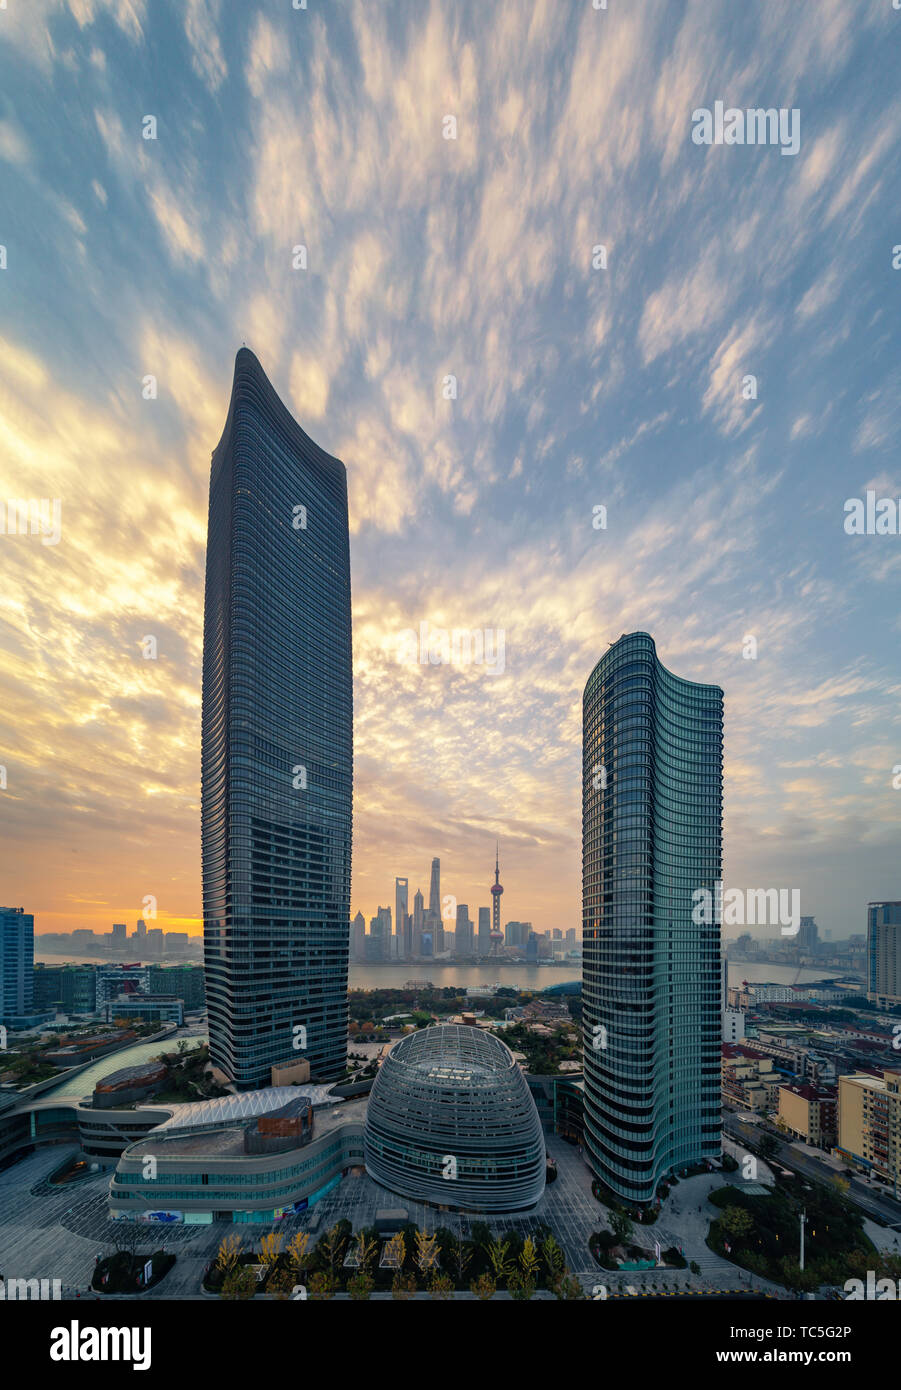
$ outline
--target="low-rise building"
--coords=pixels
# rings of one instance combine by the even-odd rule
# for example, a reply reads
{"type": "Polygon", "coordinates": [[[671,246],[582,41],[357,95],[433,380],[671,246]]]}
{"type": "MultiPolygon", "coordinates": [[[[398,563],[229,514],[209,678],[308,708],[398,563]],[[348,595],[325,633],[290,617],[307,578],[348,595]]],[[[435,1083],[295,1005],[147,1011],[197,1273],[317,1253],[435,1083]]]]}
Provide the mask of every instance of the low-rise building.
{"type": "Polygon", "coordinates": [[[834,1089],[819,1088],[808,1083],[781,1085],[779,1093],[777,1122],[780,1127],[811,1145],[819,1147],[828,1147],[835,1143],[837,1131],[837,1097],[834,1089]]]}
{"type": "Polygon", "coordinates": [[[892,1181],[897,1189],[901,1152],[901,1072],[886,1070],[880,1075],[862,1072],[840,1076],[838,1083],[838,1155],[859,1167],[892,1181]]]}
{"type": "Polygon", "coordinates": [[[739,1044],[723,1043],[722,1048],[722,1098],[724,1102],[762,1113],[775,1108],[778,1101],[778,1092],[785,1079],[775,1068],[772,1058],[752,1048],[739,1044]]]}

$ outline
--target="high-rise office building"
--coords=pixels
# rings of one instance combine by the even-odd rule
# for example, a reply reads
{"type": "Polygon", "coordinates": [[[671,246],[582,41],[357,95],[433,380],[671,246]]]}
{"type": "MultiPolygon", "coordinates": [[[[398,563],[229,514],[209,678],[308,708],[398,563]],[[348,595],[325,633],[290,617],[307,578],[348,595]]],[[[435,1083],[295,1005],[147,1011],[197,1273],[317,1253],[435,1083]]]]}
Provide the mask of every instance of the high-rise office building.
{"type": "Polygon", "coordinates": [[[115,923],[112,927],[112,933],[113,943],[119,945],[127,945],[127,924],[123,923],[115,923]]]}
{"type": "Polygon", "coordinates": [[[440,955],[445,949],[445,933],[444,920],[440,914],[434,914],[430,909],[426,914],[426,927],[432,938],[434,955],[440,955]]]}
{"type": "Polygon", "coordinates": [[[818,944],[818,929],[813,916],[802,916],[796,940],[799,951],[810,952],[815,952],[818,944]]]}
{"type": "Polygon", "coordinates": [[[454,952],[456,956],[467,957],[473,955],[473,924],[468,915],[468,904],[457,904],[456,917],[454,952]]]}
{"type": "Polygon", "coordinates": [[[53,966],[38,964],[34,966],[34,1007],[37,1012],[57,1008],[65,1014],[84,1013],[94,1013],[96,1006],[96,967],[92,965],[75,965],[53,966]]]}
{"type": "Polygon", "coordinates": [[[441,910],[440,887],[440,858],[433,858],[431,865],[429,900],[429,911],[436,913],[440,919],[441,910]]]}
{"type": "Polygon", "coordinates": [[[353,920],[352,927],[352,940],[353,944],[352,959],[360,963],[365,959],[365,919],[362,912],[358,911],[353,920]]]}
{"type": "Polygon", "coordinates": [[[441,913],[442,909],[440,890],[440,859],[436,857],[431,861],[431,869],[428,913],[430,914],[426,927],[432,937],[432,953],[437,956],[444,951],[444,927],[441,913]]]}
{"type": "Polygon", "coordinates": [[[408,879],[395,877],[395,931],[400,939],[398,943],[399,955],[408,956],[412,952],[407,948],[406,935],[406,918],[408,910],[408,879]]]}
{"type": "Polygon", "coordinates": [[[313,1081],[340,1077],[346,1064],[352,792],[352,683],[349,542],[345,468],[306,436],[276,394],[253,353],[243,348],[237,353],[228,420],[212,458],[205,598],[202,736],[202,837],[205,963],[212,1063],[242,1090],[270,1084],[272,1066],[307,1060],[313,1081]]]}
{"type": "Polygon", "coordinates": [[[507,947],[512,949],[525,948],[531,929],[531,922],[508,921],[504,927],[504,938],[507,947]]]}
{"type": "Polygon", "coordinates": [[[421,890],[417,890],[414,896],[413,927],[413,945],[412,949],[413,955],[417,957],[421,955],[421,942],[424,925],[424,899],[421,890]]]}
{"type": "Polygon", "coordinates": [[[34,971],[34,919],[32,914],[26,914],[23,908],[0,907],[0,1022],[32,1014],[34,1005],[33,975],[34,971]]]}
{"type": "Polygon", "coordinates": [[[479,907],[478,912],[478,956],[487,956],[491,949],[491,938],[490,907],[479,907]]]}
{"type": "Polygon", "coordinates": [[[173,996],[183,1001],[185,1010],[196,1010],[205,1006],[205,990],[203,969],[198,964],[197,965],[149,966],[149,992],[151,996],[160,994],[173,996]]]}
{"type": "Polygon", "coordinates": [[[383,923],[380,913],[372,917],[369,924],[369,934],[365,940],[365,960],[370,961],[379,961],[385,958],[384,948],[382,938],[382,929],[383,923]]]}
{"type": "Polygon", "coordinates": [[[721,999],[719,897],[721,859],[723,695],[718,687],[677,678],[661,665],[650,635],[637,631],[614,642],[592,671],[583,695],[583,1012],[585,1035],[585,1150],[592,1170],[619,1197],[636,1204],[653,1201],[659,1181],[674,1170],[721,1154],[720,1069],[721,999]]]}
{"type": "Polygon", "coordinates": [[[868,999],[879,1004],[891,1005],[901,1003],[901,901],[886,901],[868,903],[867,962],[867,981],[868,999]]]}

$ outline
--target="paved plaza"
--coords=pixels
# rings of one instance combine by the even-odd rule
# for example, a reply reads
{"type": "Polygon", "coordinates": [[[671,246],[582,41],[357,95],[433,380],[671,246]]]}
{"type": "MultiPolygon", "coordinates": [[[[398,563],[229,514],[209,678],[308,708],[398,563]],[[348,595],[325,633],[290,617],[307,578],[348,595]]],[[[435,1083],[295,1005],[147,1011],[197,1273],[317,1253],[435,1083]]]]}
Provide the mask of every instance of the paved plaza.
{"type": "MultiPolygon", "coordinates": [[[[548,1226],[563,1249],[570,1269],[588,1290],[601,1284],[611,1291],[633,1289],[716,1291],[755,1288],[785,1295],[773,1285],[749,1275],[710,1252],[703,1243],[710,1219],[717,1213],[706,1197],[730,1178],[718,1172],[684,1180],[674,1188],[654,1226],[635,1225],[633,1241],[652,1252],[656,1240],[663,1248],[682,1246],[686,1259],[698,1263],[701,1273],[693,1276],[688,1270],[606,1271],[596,1267],[587,1247],[590,1233],[609,1226],[609,1213],[591,1195],[591,1176],[576,1147],[550,1136],[547,1147],[557,1163],[558,1175],[533,1212],[521,1216],[481,1217],[436,1209],[409,1201],[375,1184],[368,1176],[350,1176],[306,1213],[268,1225],[237,1226],[219,1222],[204,1226],[145,1227],[147,1250],[162,1245],[178,1254],[177,1264],[159,1287],[144,1296],[163,1298],[200,1298],[201,1277],[224,1235],[235,1232],[255,1241],[272,1228],[284,1231],[287,1238],[296,1230],[310,1230],[314,1239],[342,1217],[350,1220],[355,1231],[373,1224],[377,1209],[404,1207],[415,1224],[430,1233],[441,1225],[468,1236],[475,1221],[484,1220],[495,1233],[517,1230],[524,1236],[548,1226]]],[[[86,1295],[95,1258],[112,1250],[116,1225],[107,1215],[108,1170],[61,1189],[48,1183],[48,1177],[76,1147],[51,1146],[0,1173],[0,1273],[3,1277],[60,1279],[66,1296],[86,1295]]]]}

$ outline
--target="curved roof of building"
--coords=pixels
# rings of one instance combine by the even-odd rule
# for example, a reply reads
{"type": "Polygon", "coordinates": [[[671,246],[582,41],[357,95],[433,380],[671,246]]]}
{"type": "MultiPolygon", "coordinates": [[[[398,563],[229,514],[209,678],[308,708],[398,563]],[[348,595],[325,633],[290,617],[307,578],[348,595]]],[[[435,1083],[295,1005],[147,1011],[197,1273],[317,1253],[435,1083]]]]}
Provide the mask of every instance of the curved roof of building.
{"type": "Polygon", "coordinates": [[[497,1077],[507,1072],[516,1065],[513,1055],[503,1042],[481,1029],[467,1025],[448,1024],[427,1028],[408,1035],[392,1048],[389,1055],[393,1064],[399,1064],[435,1086],[456,1088],[460,1085],[493,1086],[497,1084],[497,1077]]]}
{"type": "Polygon", "coordinates": [[[116,1070],[102,1077],[95,1086],[95,1090],[102,1092],[138,1085],[160,1079],[166,1075],[168,1069],[166,1063],[157,1058],[145,1062],[116,1070]]]}
{"type": "Polygon", "coordinates": [[[203,1101],[172,1105],[173,1114],[156,1129],[185,1129],[227,1124],[253,1118],[279,1109],[305,1096],[313,1107],[336,1103],[330,1085],[271,1087],[203,1101]]]}
{"type": "Polygon", "coordinates": [[[366,1169],[376,1182],[411,1199],[475,1211],[511,1211],[533,1207],[543,1192],[545,1177],[545,1145],[539,1117],[525,1077],[505,1043],[482,1030],[464,1025],[438,1025],[407,1036],[392,1048],[378,1072],[371,1092],[365,1130],[366,1169]]]}

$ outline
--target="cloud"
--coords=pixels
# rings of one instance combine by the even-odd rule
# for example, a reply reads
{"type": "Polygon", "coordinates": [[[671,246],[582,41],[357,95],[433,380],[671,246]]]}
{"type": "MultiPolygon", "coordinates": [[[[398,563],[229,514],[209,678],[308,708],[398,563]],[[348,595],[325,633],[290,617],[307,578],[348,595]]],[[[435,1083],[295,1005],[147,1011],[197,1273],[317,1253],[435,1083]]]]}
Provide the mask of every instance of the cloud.
{"type": "Polygon", "coordinates": [[[0,120],[0,158],[10,163],[22,166],[26,165],[31,157],[28,144],[21,129],[10,120],[0,120]]]}
{"type": "Polygon", "coordinates": [[[192,64],[196,73],[201,77],[212,92],[216,92],[226,78],[228,70],[216,29],[220,14],[220,0],[186,0],[185,27],[186,35],[193,51],[192,64]]]}
{"type": "Polygon", "coordinates": [[[315,6],[302,16],[264,4],[127,5],[119,0],[34,0],[3,15],[20,64],[0,115],[0,148],[16,181],[15,263],[0,405],[0,474],[8,495],[62,498],[63,540],[55,549],[5,537],[0,742],[12,778],[0,815],[18,850],[9,892],[39,908],[39,923],[136,914],[144,892],[156,891],[170,920],[199,917],[198,730],[203,573],[209,456],[223,429],[234,349],[246,339],[303,427],[347,465],[352,533],[357,768],[354,895],[368,915],[396,869],[416,878],[438,852],[460,900],[483,902],[494,836],[501,836],[511,915],[561,927],[579,921],[580,696],[589,671],[621,631],[651,630],[667,667],[726,689],[729,869],[759,883],[786,863],[838,914],[892,885],[875,849],[897,831],[898,805],[884,788],[879,760],[897,732],[895,550],[840,544],[840,499],[863,488],[848,459],[893,445],[898,397],[883,365],[898,354],[886,247],[897,177],[898,104],[889,72],[886,17],[823,0],[786,25],[777,5],[754,14],[715,1],[578,9],[564,25],[552,0],[521,6],[315,6]],[[743,104],[799,104],[805,133],[797,161],[747,149],[700,151],[689,140],[691,109],[720,97],[743,104]],[[506,671],[397,666],[396,632],[423,622],[506,630],[506,671]],[[153,90],[161,141],[141,140],[139,90],[153,90]],[[25,237],[22,226],[66,237],[67,255],[25,237]],[[759,635],[759,660],[741,659],[744,633],[759,635]],[[144,635],[158,636],[159,662],[140,657],[144,635]],[[741,399],[744,375],[758,377],[759,401],[741,399]],[[36,64],[46,81],[46,104],[30,94],[36,64]],[[141,398],[145,373],[159,378],[159,400],[141,398]],[[608,528],[591,527],[597,502],[609,506],[608,528]],[[596,243],[609,249],[605,272],[590,265],[596,243]],[[296,244],[308,247],[307,270],[291,267],[296,244]]]}

